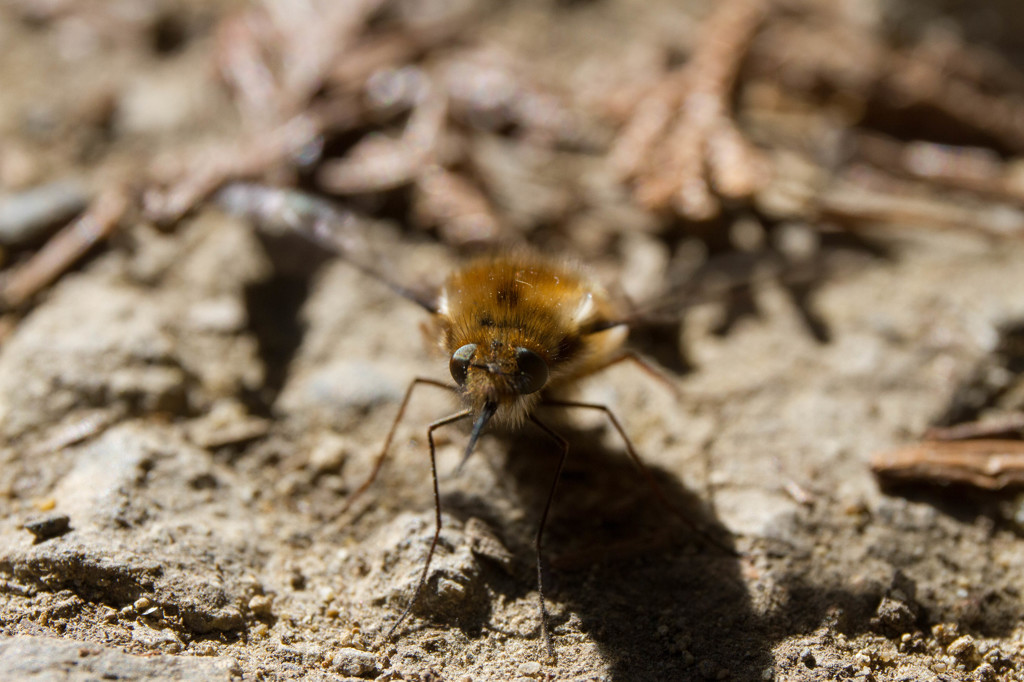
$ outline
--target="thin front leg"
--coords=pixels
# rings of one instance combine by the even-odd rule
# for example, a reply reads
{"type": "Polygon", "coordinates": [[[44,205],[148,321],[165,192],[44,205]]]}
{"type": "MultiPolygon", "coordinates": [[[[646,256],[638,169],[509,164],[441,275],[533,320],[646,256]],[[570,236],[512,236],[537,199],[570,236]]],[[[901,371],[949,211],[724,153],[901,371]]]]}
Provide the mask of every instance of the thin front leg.
{"type": "Polygon", "coordinates": [[[569,401],[546,400],[539,404],[545,406],[599,410],[605,414],[622,439],[629,457],[641,473],[661,504],[695,533],[717,548],[731,556],[740,556],[737,552],[711,536],[691,521],[685,513],[675,507],[668,499],[657,482],[650,470],[638,455],[632,443],[615,414],[604,404],[569,401]]]}
{"type": "Polygon", "coordinates": [[[555,662],[555,655],[552,638],[548,626],[549,615],[544,597],[542,570],[542,547],[543,535],[548,515],[563,468],[568,454],[569,444],[566,439],[538,420],[535,416],[531,415],[530,420],[544,432],[558,443],[561,448],[561,454],[542,513],[535,542],[536,563],[539,605],[541,617],[541,631],[550,661],[555,662]]]}
{"type": "Polygon", "coordinates": [[[433,487],[435,512],[435,530],[423,569],[412,597],[394,625],[390,629],[385,638],[390,640],[396,630],[412,611],[422,591],[426,581],[429,569],[439,538],[442,526],[440,498],[433,431],[440,427],[468,417],[472,415],[472,409],[467,409],[431,423],[427,430],[433,487]]]}
{"type": "Polygon", "coordinates": [[[370,474],[366,479],[348,498],[341,509],[339,515],[345,514],[365,491],[369,488],[376,479],[383,465],[400,421],[404,415],[408,403],[415,388],[419,385],[430,385],[452,391],[458,391],[455,387],[433,379],[417,377],[409,384],[398,411],[386,437],[383,447],[377,456],[370,474]]]}

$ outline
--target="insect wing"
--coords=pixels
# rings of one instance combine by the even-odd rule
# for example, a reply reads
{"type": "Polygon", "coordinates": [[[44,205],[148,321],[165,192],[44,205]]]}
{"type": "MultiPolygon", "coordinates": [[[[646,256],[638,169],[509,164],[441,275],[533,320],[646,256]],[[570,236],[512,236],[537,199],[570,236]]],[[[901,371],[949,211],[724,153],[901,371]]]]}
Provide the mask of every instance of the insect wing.
{"type": "Polygon", "coordinates": [[[437,312],[437,292],[428,293],[411,284],[403,284],[386,272],[398,272],[398,268],[382,266],[387,261],[371,245],[367,237],[373,229],[372,221],[364,216],[328,201],[298,191],[276,188],[250,183],[233,183],[222,188],[215,196],[215,202],[227,212],[251,220],[264,232],[273,236],[297,234],[338,256],[357,269],[389,287],[392,291],[433,313],[437,312]]]}

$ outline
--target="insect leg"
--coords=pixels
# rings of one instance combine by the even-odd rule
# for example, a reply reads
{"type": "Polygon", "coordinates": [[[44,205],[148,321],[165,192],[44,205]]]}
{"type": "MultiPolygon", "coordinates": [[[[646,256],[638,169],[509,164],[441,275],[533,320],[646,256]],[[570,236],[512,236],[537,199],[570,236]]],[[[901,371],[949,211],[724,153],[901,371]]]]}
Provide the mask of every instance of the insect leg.
{"type": "Polygon", "coordinates": [[[542,573],[542,546],[543,534],[549,512],[560,477],[568,454],[569,444],[566,439],[538,420],[535,416],[531,415],[530,420],[545,433],[558,443],[561,448],[561,453],[557,468],[542,513],[535,541],[536,563],[538,587],[538,597],[541,616],[541,629],[547,652],[551,661],[555,661],[555,654],[551,635],[547,624],[549,617],[544,597],[542,573]]]}
{"type": "Polygon", "coordinates": [[[403,416],[414,389],[419,385],[427,385],[434,386],[455,392],[456,388],[440,381],[428,378],[416,377],[410,384],[407,389],[394,420],[389,430],[382,448],[376,458],[371,472],[364,482],[350,495],[340,510],[339,515],[344,515],[376,479],[384,463],[399,423],[403,416]]]}
{"type": "Polygon", "coordinates": [[[633,362],[644,372],[649,376],[659,382],[669,390],[678,398],[682,395],[680,389],[662,369],[634,351],[626,350],[619,354],[614,356],[606,363],[597,368],[594,372],[602,371],[610,367],[623,362],[633,362]]]}
{"type": "Polygon", "coordinates": [[[472,409],[466,409],[438,420],[430,424],[427,429],[435,508],[435,529],[422,572],[409,602],[395,623],[388,631],[386,639],[390,640],[396,630],[411,612],[417,601],[426,582],[430,564],[439,539],[442,525],[440,500],[433,431],[440,427],[468,417],[472,415],[472,409]]]}
{"type": "Polygon", "coordinates": [[[660,504],[680,520],[692,531],[723,552],[731,556],[740,556],[734,549],[724,544],[710,535],[692,522],[684,512],[676,508],[668,499],[650,470],[638,455],[632,443],[618,419],[608,406],[603,404],[569,401],[545,400],[539,404],[543,406],[589,409],[602,411],[607,417],[624,442],[627,453],[654,493],[660,504]]]}

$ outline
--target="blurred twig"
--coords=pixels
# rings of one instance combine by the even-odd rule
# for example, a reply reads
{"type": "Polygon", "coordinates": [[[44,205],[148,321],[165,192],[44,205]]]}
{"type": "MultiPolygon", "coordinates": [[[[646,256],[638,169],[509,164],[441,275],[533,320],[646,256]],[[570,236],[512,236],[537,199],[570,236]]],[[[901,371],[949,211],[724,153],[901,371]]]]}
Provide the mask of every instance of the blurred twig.
{"type": "Polygon", "coordinates": [[[50,239],[43,248],[23,264],[8,273],[0,286],[0,300],[6,308],[19,308],[33,296],[56,279],[97,243],[106,238],[115,229],[130,203],[126,189],[115,185],[102,192],[82,215],[50,239]]]}
{"type": "Polygon", "coordinates": [[[1024,486],[1024,442],[1011,440],[983,439],[956,441],[929,441],[876,455],[871,460],[872,471],[885,483],[925,483],[935,485],[962,484],[989,490],[999,490],[1011,487],[1024,486]]]}
{"type": "Polygon", "coordinates": [[[670,206],[681,215],[691,220],[706,220],[717,216],[721,207],[715,193],[728,198],[749,197],[763,182],[769,166],[737,128],[731,110],[731,98],[740,66],[752,37],[766,14],[766,3],[761,0],[726,0],[720,3],[702,28],[702,37],[686,66],[668,74],[645,96],[639,100],[608,157],[609,165],[619,178],[633,181],[636,200],[647,208],[658,209],[670,206]]]}

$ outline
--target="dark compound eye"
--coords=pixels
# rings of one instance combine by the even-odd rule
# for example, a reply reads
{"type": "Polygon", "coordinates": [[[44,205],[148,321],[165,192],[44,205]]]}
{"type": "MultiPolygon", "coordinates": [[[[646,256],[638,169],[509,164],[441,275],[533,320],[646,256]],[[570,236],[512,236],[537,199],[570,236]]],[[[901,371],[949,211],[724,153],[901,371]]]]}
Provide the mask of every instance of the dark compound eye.
{"type": "Polygon", "coordinates": [[[476,352],[477,346],[474,344],[467,344],[457,349],[451,356],[449,367],[451,375],[457,384],[461,386],[465,384],[468,368],[476,352]]]}
{"type": "Polygon", "coordinates": [[[521,394],[529,394],[540,390],[545,386],[548,379],[548,367],[544,360],[536,353],[526,348],[516,348],[516,360],[519,372],[516,381],[516,389],[521,394]]]}

